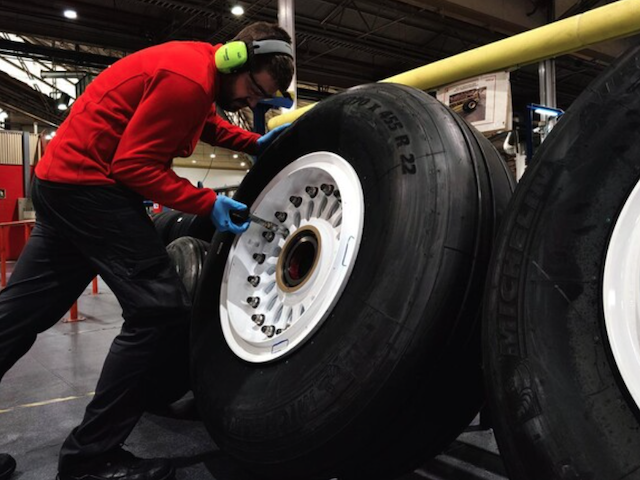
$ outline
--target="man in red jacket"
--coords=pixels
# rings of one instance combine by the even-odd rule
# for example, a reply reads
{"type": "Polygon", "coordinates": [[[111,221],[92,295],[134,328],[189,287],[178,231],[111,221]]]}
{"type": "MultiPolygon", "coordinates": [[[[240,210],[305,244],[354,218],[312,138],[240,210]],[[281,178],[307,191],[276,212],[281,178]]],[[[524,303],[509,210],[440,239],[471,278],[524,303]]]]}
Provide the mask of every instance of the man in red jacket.
{"type": "MultiPolygon", "coordinates": [[[[257,155],[279,134],[275,130],[262,137],[235,127],[216,115],[213,103],[233,111],[285,90],[291,81],[293,69],[289,35],[279,27],[262,22],[246,27],[234,40],[244,42],[247,50],[236,59],[215,54],[223,46],[194,42],[172,42],[142,50],[119,61],[99,75],[76,102],[37,167],[32,193],[37,215],[36,225],[5,290],[0,293],[0,378],[32,346],[38,334],[58,322],[96,274],[101,275],[117,297],[123,309],[124,325],[110,348],[93,399],[87,407],[82,423],[73,430],[61,448],[58,480],[91,479],[169,480],[175,472],[167,460],[141,460],[120,448],[144,411],[145,375],[163,350],[170,347],[172,332],[188,319],[191,303],[141,202],[145,197],[181,211],[210,216],[218,230],[242,233],[249,223],[239,226],[230,221],[229,211],[248,207],[207,189],[198,189],[171,169],[172,158],[191,155],[198,140],[257,155]]],[[[7,454],[0,454],[0,474],[7,478],[15,464],[7,454]]]]}

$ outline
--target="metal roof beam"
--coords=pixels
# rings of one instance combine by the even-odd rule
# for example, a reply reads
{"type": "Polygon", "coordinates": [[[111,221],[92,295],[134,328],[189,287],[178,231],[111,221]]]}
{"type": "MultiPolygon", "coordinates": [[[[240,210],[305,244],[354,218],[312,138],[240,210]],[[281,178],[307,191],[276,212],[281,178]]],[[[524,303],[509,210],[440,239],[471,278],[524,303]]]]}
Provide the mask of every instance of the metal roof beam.
{"type": "Polygon", "coordinates": [[[18,42],[4,39],[0,39],[0,55],[32,58],[43,60],[70,63],[76,65],[83,65],[96,68],[103,68],[115,62],[118,58],[80,52],[18,42]]]}

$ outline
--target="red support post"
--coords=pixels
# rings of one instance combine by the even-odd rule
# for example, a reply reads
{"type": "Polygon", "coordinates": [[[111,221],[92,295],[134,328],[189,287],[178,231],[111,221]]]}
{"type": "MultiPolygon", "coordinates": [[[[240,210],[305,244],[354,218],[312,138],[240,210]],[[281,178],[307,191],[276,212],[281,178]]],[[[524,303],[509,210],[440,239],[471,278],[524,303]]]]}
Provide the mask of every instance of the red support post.
{"type": "MultiPolygon", "coordinates": [[[[13,226],[22,226],[24,230],[25,245],[31,234],[35,221],[31,220],[23,221],[0,223],[0,288],[4,288],[7,283],[7,259],[9,252],[9,229],[13,226]]],[[[66,324],[86,320],[86,318],[78,315],[78,304],[76,300],[69,312],[69,316],[63,320],[66,324]]],[[[97,277],[93,279],[93,295],[98,293],[97,277]]]]}
{"type": "Polygon", "coordinates": [[[34,220],[24,220],[22,221],[4,222],[0,224],[0,288],[4,288],[7,283],[7,262],[9,254],[10,240],[10,228],[14,226],[22,226],[24,229],[25,244],[28,239],[35,222],[34,220]]]}
{"type": "Polygon", "coordinates": [[[98,293],[98,278],[97,276],[93,278],[92,285],[92,295],[97,295],[98,293]]]}
{"type": "Polygon", "coordinates": [[[72,306],[70,310],[69,311],[69,317],[64,318],[63,323],[73,323],[80,322],[86,320],[86,317],[80,316],[79,317],[78,310],[78,302],[76,301],[72,306]]]}

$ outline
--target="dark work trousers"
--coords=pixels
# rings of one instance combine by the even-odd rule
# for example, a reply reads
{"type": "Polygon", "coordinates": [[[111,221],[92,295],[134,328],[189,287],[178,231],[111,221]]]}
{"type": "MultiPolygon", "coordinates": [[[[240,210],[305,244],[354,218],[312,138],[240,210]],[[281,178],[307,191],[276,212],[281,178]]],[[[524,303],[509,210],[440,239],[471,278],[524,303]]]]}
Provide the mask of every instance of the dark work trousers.
{"type": "Polygon", "coordinates": [[[142,414],[145,400],[145,378],[170,348],[172,336],[188,318],[191,306],[186,290],[171,263],[162,242],[146,212],[139,196],[119,186],[81,186],[52,183],[35,179],[32,192],[37,220],[30,239],[16,264],[7,286],[0,294],[0,379],[17,360],[27,352],[39,334],[60,320],[96,274],[100,275],[114,293],[123,309],[124,323],[106,358],[94,397],[87,407],[82,423],[74,429],[62,446],[59,463],[59,470],[71,472],[100,460],[124,442],[142,414]]]}

